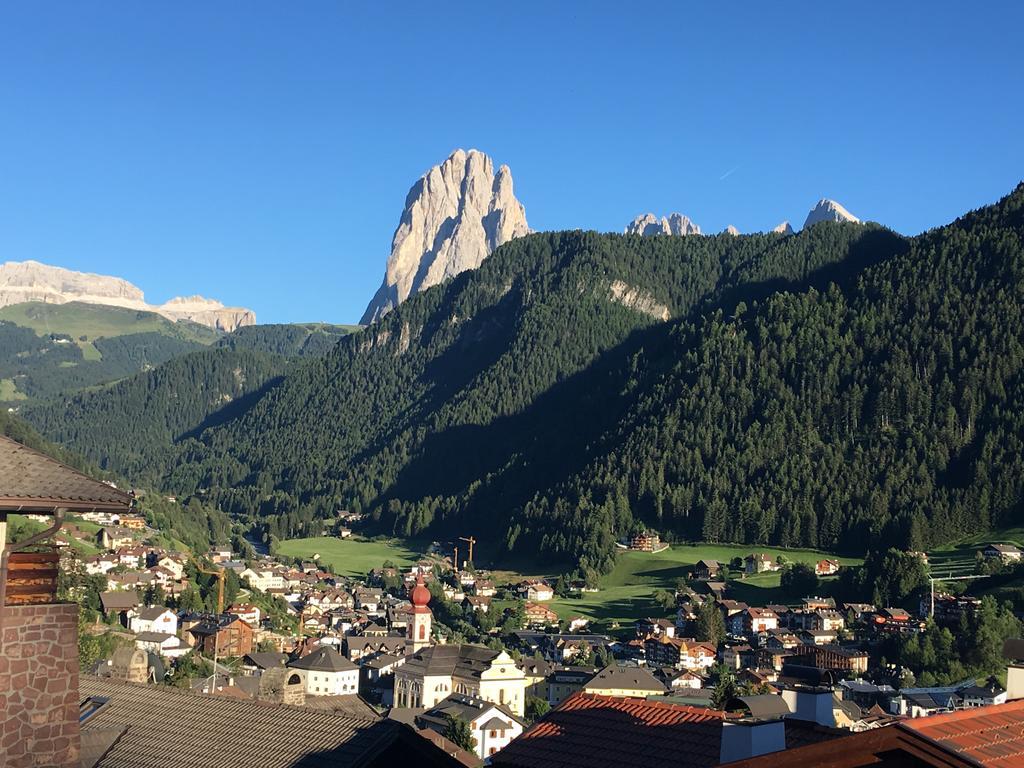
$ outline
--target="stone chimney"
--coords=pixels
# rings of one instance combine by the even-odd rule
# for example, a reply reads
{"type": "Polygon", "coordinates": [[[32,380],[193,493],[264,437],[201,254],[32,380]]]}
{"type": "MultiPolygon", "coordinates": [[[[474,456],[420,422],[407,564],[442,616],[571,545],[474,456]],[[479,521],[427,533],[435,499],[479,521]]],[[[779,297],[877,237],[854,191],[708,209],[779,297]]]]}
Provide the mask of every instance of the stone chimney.
{"type": "Polygon", "coordinates": [[[259,680],[258,699],[277,703],[301,706],[305,704],[305,685],[301,676],[296,672],[285,667],[274,667],[263,671],[259,680]]]}
{"type": "Polygon", "coordinates": [[[0,755],[6,768],[80,768],[78,625],[78,605],[54,603],[3,606],[2,638],[0,644],[0,755]]]}

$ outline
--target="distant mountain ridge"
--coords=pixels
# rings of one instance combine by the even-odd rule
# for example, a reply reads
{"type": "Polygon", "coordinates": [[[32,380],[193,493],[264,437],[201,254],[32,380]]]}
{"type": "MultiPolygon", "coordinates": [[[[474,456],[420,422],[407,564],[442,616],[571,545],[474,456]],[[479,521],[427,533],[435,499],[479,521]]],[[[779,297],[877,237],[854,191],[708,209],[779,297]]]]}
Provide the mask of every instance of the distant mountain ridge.
{"type": "Polygon", "coordinates": [[[416,182],[408,193],[399,225],[395,232],[383,282],[364,313],[360,323],[367,324],[377,321],[413,294],[435,285],[464,271],[478,267],[495,248],[512,239],[529,233],[524,206],[515,198],[511,170],[503,164],[495,174],[491,158],[480,151],[457,149],[442,164],[433,167],[416,182]]]}
{"type": "Polygon", "coordinates": [[[0,265],[0,307],[29,302],[60,304],[75,302],[113,306],[157,313],[172,321],[187,320],[221,331],[230,332],[240,327],[256,324],[256,316],[252,310],[239,307],[226,307],[218,301],[198,296],[174,298],[160,305],[151,305],[146,302],[142,290],[122,278],[76,271],[28,260],[23,262],[8,261],[0,265]]]}
{"type": "MultiPolygon", "coordinates": [[[[670,235],[679,236],[703,234],[701,228],[688,217],[675,211],[667,217],[658,218],[654,213],[639,214],[626,227],[623,233],[645,236],[670,235]]],[[[822,221],[861,223],[861,220],[849,212],[844,206],[833,200],[822,198],[808,213],[803,226],[805,228],[822,221]]],[[[770,231],[786,235],[793,234],[794,230],[786,219],[770,231]]],[[[739,235],[739,230],[731,224],[722,229],[722,234],[739,235]]]]}

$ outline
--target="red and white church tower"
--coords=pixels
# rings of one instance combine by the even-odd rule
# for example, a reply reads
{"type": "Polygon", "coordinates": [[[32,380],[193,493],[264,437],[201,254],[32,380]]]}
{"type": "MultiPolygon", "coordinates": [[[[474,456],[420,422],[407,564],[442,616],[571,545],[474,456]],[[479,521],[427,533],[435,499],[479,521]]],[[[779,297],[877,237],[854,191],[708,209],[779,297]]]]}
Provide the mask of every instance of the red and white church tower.
{"type": "Polygon", "coordinates": [[[419,572],[415,586],[409,595],[413,607],[411,620],[408,631],[409,644],[411,653],[415,653],[425,647],[430,645],[431,637],[432,612],[428,605],[431,595],[424,582],[423,575],[419,572]]]}

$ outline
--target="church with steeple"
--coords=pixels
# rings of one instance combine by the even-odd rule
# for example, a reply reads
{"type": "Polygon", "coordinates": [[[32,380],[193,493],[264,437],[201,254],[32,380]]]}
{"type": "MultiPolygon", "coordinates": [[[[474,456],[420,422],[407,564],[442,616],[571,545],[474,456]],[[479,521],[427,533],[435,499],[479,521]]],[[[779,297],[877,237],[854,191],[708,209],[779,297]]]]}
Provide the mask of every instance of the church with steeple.
{"type": "Polygon", "coordinates": [[[410,596],[413,608],[407,632],[407,656],[404,663],[395,670],[394,701],[396,707],[430,708],[454,694],[463,694],[504,706],[517,716],[523,717],[525,706],[526,676],[507,652],[476,645],[432,645],[431,640],[432,614],[428,604],[431,596],[420,573],[410,596]]]}

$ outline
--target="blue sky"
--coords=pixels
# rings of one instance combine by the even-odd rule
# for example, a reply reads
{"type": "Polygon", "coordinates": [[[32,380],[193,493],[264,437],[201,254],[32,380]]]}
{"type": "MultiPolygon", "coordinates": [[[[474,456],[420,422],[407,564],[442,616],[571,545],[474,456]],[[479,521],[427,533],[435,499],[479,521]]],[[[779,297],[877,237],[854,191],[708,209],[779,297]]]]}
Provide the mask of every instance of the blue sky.
{"type": "Polygon", "coordinates": [[[636,213],[682,211],[708,231],[768,229],[786,218],[798,226],[818,197],[834,197],[856,214],[913,234],[998,198],[1024,178],[1020,31],[1024,26],[1024,3],[857,3],[840,6],[815,3],[506,3],[184,2],[34,2],[0,6],[0,261],[29,259],[124,277],[143,287],[150,302],[196,292],[255,309],[261,322],[357,320],[378,285],[407,190],[420,174],[458,147],[477,147],[510,166],[532,228],[620,231],[636,213]]]}

